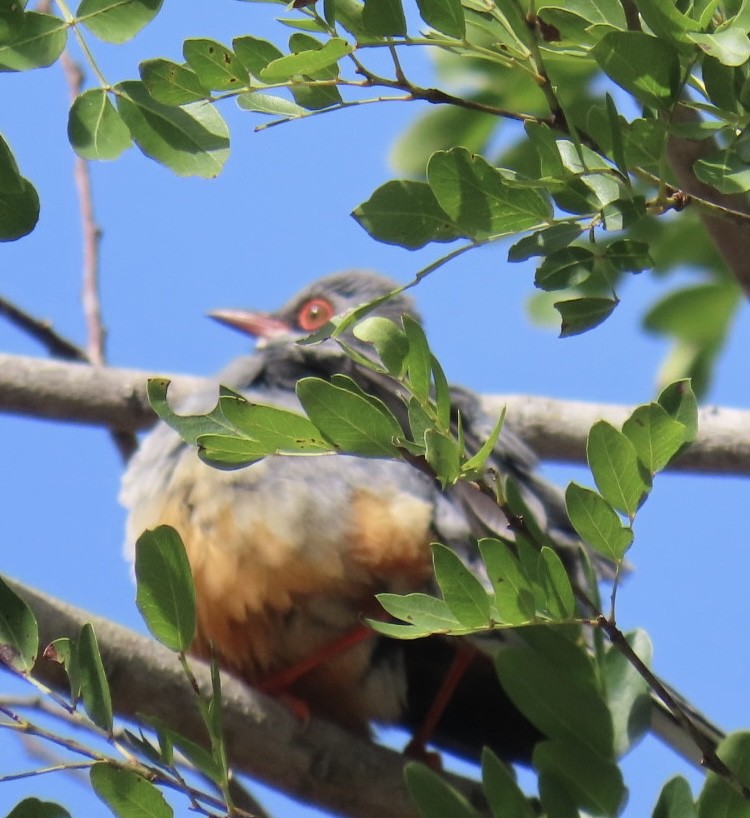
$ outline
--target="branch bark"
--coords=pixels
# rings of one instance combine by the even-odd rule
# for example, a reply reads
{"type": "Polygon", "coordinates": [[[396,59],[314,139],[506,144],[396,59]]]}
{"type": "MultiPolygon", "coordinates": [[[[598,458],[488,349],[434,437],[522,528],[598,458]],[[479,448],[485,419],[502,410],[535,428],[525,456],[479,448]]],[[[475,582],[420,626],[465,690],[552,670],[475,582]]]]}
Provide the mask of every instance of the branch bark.
{"type": "MultiPolygon", "coordinates": [[[[0,412],[53,420],[89,424],[119,431],[134,431],[146,428],[154,422],[154,415],[148,404],[145,388],[146,380],[156,374],[134,370],[94,367],[82,364],[0,354],[0,412]]],[[[508,407],[508,417],[518,432],[545,461],[585,462],[586,438],[592,423],[603,418],[619,426],[630,410],[627,406],[577,402],[522,395],[489,395],[484,397],[484,404],[489,413],[498,414],[503,406],[508,407]]],[[[677,470],[711,474],[750,475],[750,411],[720,407],[706,407],[700,411],[698,439],[672,467],[677,470]]],[[[204,387],[206,380],[174,374],[173,396],[204,387]]]]}
{"type": "MultiPolygon", "coordinates": [[[[309,804],[356,818],[414,818],[418,815],[403,782],[404,755],[358,737],[320,719],[313,718],[304,726],[283,706],[224,673],[222,680],[225,734],[233,768],[261,780],[309,804]]],[[[180,668],[176,656],[155,641],[14,581],[11,586],[32,608],[38,620],[42,647],[60,636],[75,638],[85,622],[93,623],[110,686],[114,710],[123,718],[156,717],[189,739],[205,744],[206,736],[190,686],[180,668]]],[[[67,692],[67,685],[59,664],[39,658],[33,674],[50,686],[67,692]]],[[[481,804],[481,791],[475,783],[449,774],[446,778],[476,804],[481,804]]],[[[211,692],[210,671],[206,664],[193,658],[190,664],[203,691],[211,692]]]]}
{"type": "MultiPolygon", "coordinates": [[[[718,150],[719,146],[713,138],[699,141],[672,136],[668,141],[667,150],[668,159],[682,190],[727,210],[750,215],[750,209],[747,196],[739,194],[723,194],[713,187],[702,182],[694,175],[693,166],[696,161],[718,150]]],[[[710,238],[727,267],[744,291],[746,296],[750,297],[750,267],[747,263],[747,253],[750,246],[750,220],[725,215],[718,217],[704,208],[699,208],[699,216],[710,238]]],[[[685,106],[678,106],[673,115],[673,123],[698,122],[700,118],[697,112],[685,106]]]]}

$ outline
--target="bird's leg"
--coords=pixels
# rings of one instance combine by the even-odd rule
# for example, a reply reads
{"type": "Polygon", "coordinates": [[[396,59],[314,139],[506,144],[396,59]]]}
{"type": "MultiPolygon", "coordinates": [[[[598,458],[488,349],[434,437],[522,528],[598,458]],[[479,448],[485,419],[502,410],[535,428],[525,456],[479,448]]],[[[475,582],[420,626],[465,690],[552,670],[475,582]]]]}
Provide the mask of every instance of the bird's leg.
{"type": "Polygon", "coordinates": [[[404,755],[424,761],[433,768],[439,769],[441,765],[439,754],[428,752],[426,746],[434,733],[437,726],[457,687],[475,656],[475,649],[461,640],[457,647],[451,664],[444,676],[440,686],[421,725],[404,749],[404,755]]]}
{"type": "Polygon", "coordinates": [[[274,695],[283,697],[290,687],[301,678],[318,667],[374,635],[373,631],[365,625],[359,624],[329,643],[314,651],[308,656],[291,666],[271,675],[259,683],[257,687],[264,692],[274,695]]]}

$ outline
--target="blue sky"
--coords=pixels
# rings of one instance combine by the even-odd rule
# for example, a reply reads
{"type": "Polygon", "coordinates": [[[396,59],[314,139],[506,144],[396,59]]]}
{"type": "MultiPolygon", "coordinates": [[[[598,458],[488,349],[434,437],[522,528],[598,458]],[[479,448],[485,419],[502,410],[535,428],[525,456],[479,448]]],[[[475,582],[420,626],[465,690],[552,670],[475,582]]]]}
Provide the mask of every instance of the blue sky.
{"type": "MultiPolygon", "coordinates": [[[[170,372],[210,374],[247,347],[247,340],[202,317],[207,309],[228,306],[274,308],[305,283],[321,274],[354,266],[375,268],[403,282],[439,254],[440,248],[411,252],[374,243],[347,214],[393,173],[386,162],[389,146],[422,107],[398,103],[358,108],[254,133],[260,118],[227,104],[221,109],[232,129],[232,155],[222,176],[215,180],[179,179],[132,149],[117,162],[93,166],[96,215],[102,230],[102,293],[111,365],[170,372]]],[[[632,560],[637,570],[620,591],[619,618],[622,628],[645,627],[654,639],[656,669],[722,726],[733,730],[749,723],[748,674],[742,638],[750,625],[746,596],[748,534],[743,517],[748,495],[746,482],[737,478],[662,475],[638,520],[632,560]]],[[[609,323],[587,336],[566,340],[528,324],[523,303],[533,291],[531,268],[505,263],[506,248],[498,246],[468,253],[435,274],[415,292],[432,343],[450,378],[481,391],[531,393],[582,400],[634,403],[650,400],[665,344],[639,332],[639,314],[665,286],[642,275],[624,288],[623,303],[609,323]]],[[[0,416],[3,497],[0,518],[0,571],[119,622],[143,630],[133,603],[134,591],[121,551],[124,514],[116,502],[121,466],[117,454],[103,430],[0,416]]],[[[68,96],[59,66],[33,73],[0,77],[4,102],[0,128],[42,198],[42,217],[31,237],[0,247],[0,292],[78,342],[85,342],[80,299],[81,239],[71,170],[72,156],[65,137],[68,96]]],[[[180,60],[182,40],[190,36],[208,36],[227,42],[241,33],[263,36],[283,45],[288,33],[273,21],[280,7],[221,0],[171,2],[152,25],[124,49],[93,42],[109,81],[136,78],[138,60],[158,56],[180,60]]],[[[696,786],[701,778],[653,740],[647,740],[624,762],[632,797],[626,816],[649,815],[660,786],[672,773],[687,773],[696,786]]],[[[717,374],[711,402],[748,407],[750,316],[745,306],[717,374]]],[[[90,792],[59,775],[16,785],[0,784],[0,816],[26,793],[45,793],[78,814],[106,814],[90,792]]],[[[0,774],[34,766],[9,734],[0,732],[0,774]]],[[[0,322],[0,351],[31,355],[43,354],[32,342],[0,322]]],[[[580,469],[558,465],[545,470],[555,480],[585,479],[580,469]]],[[[271,808],[288,817],[310,813],[270,801],[271,808]]],[[[428,60],[417,55],[417,76],[429,78],[428,60]]]]}

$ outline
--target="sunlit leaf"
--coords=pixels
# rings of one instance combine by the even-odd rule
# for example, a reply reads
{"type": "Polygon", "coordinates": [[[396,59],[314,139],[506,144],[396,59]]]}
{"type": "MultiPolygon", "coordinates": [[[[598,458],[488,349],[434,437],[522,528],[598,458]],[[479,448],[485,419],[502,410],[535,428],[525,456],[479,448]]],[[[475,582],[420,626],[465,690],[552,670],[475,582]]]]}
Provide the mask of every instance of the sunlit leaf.
{"type": "Polygon", "coordinates": [[[596,492],[571,482],[566,489],[566,510],[575,529],[584,541],[607,558],[616,561],[620,560],[632,543],[633,531],[624,525],[610,504],[596,492]]]}
{"type": "Polygon", "coordinates": [[[430,242],[451,242],[462,234],[439,204],[429,185],[423,182],[403,180],[392,180],[377,188],[368,200],[354,210],[353,216],[372,237],[381,242],[398,245],[411,249],[417,249],[430,242]]]}
{"type": "Polygon", "coordinates": [[[31,671],[36,659],[39,643],[38,628],[33,612],[22,598],[0,577],[0,663],[8,665],[23,674],[31,671]]]}
{"type": "Polygon", "coordinates": [[[71,144],[78,154],[85,159],[110,160],[115,159],[132,144],[130,132],[104,89],[97,88],[88,90],[75,99],[69,114],[68,125],[68,136],[71,144]]]}
{"type": "Polygon", "coordinates": [[[633,516],[650,488],[650,484],[639,463],[636,448],[624,434],[605,421],[598,421],[590,430],[587,443],[587,459],[597,486],[603,497],[618,510],[629,516],[633,516]]]}
{"type": "Polygon", "coordinates": [[[487,592],[479,580],[463,563],[454,551],[435,542],[432,547],[436,579],[448,607],[459,622],[467,628],[488,626],[491,614],[490,603],[487,592]]]}
{"type": "Polygon", "coordinates": [[[196,618],[196,608],[195,591],[190,567],[184,545],[178,532],[170,526],[163,525],[143,533],[136,542],[135,567],[137,586],[136,604],[149,630],[156,639],[172,650],[186,652],[195,636],[196,618]]]}
{"type": "Polygon", "coordinates": [[[164,0],[82,0],[76,12],[77,19],[99,38],[108,42],[119,44],[125,42],[133,37],[157,15],[164,0]]]}
{"type": "Polygon", "coordinates": [[[173,813],[158,788],[145,778],[132,770],[114,766],[104,762],[98,762],[90,768],[90,779],[92,787],[97,796],[107,805],[118,818],[136,818],[136,816],[152,818],[172,818],[173,813]]]}
{"type": "Polygon", "coordinates": [[[66,45],[68,26],[60,17],[34,12],[25,12],[22,24],[12,31],[10,39],[0,44],[0,71],[23,71],[50,65],[60,57],[66,45]]]}
{"type": "Polygon", "coordinates": [[[202,38],[186,39],[183,45],[183,56],[197,77],[200,84],[207,88],[221,90],[232,90],[247,85],[249,81],[248,71],[240,59],[228,48],[217,41],[202,38]]]}
{"type": "Polygon", "coordinates": [[[641,32],[629,31],[614,31],[607,34],[597,43],[592,52],[595,59],[602,69],[613,81],[648,105],[658,108],[667,108],[674,102],[679,87],[680,77],[679,58],[674,48],[667,42],[641,32]]]}
{"type": "Polygon", "coordinates": [[[212,178],[219,174],[228,157],[229,149],[229,136],[226,124],[214,106],[202,101],[179,107],[165,105],[152,99],[142,81],[127,81],[115,86],[118,110],[129,129],[134,140],[143,153],[164,165],[178,175],[212,178]]]}
{"type": "Polygon", "coordinates": [[[608,298],[594,297],[585,297],[555,302],[553,306],[559,312],[561,319],[560,337],[568,337],[583,333],[597,326],[609,317],[617,305],[617,301],[608,298]]]}
{"type": "Polygon", "coordinates": [[[86,712],[95,724],[110,734],[113,727],[113,712],[109,685],[103,665],[94,629],[90,623],[86,623],[82,627],[77,640],[76,650],[78,661],[78,671],[80,676],[81,696],[86,712]]]}

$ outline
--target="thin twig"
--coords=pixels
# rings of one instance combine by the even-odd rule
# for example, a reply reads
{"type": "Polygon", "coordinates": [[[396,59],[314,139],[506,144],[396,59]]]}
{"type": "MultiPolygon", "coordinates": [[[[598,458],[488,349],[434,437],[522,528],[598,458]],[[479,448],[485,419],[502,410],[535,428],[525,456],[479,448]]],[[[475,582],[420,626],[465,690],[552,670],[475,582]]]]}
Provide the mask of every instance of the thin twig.
{"type": "Polygon", "coordinates": [[[48,320],[36,318],[16,305],[0,296],[0,315],[6,318],[9,322],[41,344],[52,357],[64,360],[88,362],[87,353],[78,346],[55,331],[48,320]]]}
{"type": "MultiPolygon", "coordinates": [[[[87,161],[76,154],[74,161],[74,176],[79,202],[83,236],[83,262],[82,299],[87,330],[87,357],[90,363],[100,365],[105,364],[105,350],[106,334],[102,318],[99,288],[99,250],[101,231],[95,220],[90,172],[87,161]]],[[[82,91],[84,75],[79,65],[77,65],[65,50],[61,56],[61,63],[69,88],[72,103],[82,91]]]]}

